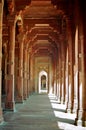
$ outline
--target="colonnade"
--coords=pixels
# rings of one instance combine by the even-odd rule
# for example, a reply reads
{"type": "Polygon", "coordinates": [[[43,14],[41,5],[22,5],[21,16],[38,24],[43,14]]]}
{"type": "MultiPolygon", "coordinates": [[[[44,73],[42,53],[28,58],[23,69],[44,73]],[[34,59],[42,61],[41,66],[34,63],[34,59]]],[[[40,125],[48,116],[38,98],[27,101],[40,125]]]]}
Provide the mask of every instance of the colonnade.
{"type": "MultiPolygon", "coordinates": [[[[83,12],[79,17],[78,13],[80,13],[78,8],[78,12],[77,13],[77,8],[75,6],[75,12],[76,16],[72,23],[70,19],[66,18],[67,27],[66,28],[66,35],[61,36],[59,48],[58,46],[58,53],[55,64],[56,63],[53,69],[53,75],[54,79],[53,86],[53,91],[57,97],[57,100],[61,101],[59,102],[61,103],[65,103],[66,105],[66,112],[70,112],[71,113],[76,112],[76,118],[75,122],[77,125],[86,126],[86,85],[85,87],[86,79],[86,58],[85,54],[86,50],[85,41],[85,32],[84,28],[85,24],[83,20],[83,12]],[[76,19],[80,19],[79,21],[76,19]]],[[[2,83],[2,67],[3,69],[2,62],[2,48],[4,44],[5,54],[5,81],[5,96],[6,94],[5,101],[5,110],[8,110],[15,111],[15,102],[19,103],[23,103],[28,97],[29,96],[29,92],[33,90],[32,85],[33,74],[33,70],[34,70],[32,66],[34,66],[33,61],[30,57],[30,51],[28,48],[26,36],[27,36],[27,32],[28,31],[24,32],[22,23],[20,19],[18,19],[13,15],[9,16],[8,19],[8,33],[8,39],[7,43],[3,43],[2,28],[3,30],[3,1],[0,1],[0,122],[4,121],[3,120],[2,110],[1,103],[2,103],[1,99],[2,93],[1,95],[2,83]],[[16,32],[16,24],[18,29],[16,32]]]]}
{"type": "MultiPolygon", "coordinates": [[[[3,36],[2,38],[3,31],[2,33],[3,25],[3,2],[1,2],[0,5],[0,31],[1,39],[0,37],[1,53],[1,60],[0,62],[1,66],[0,68],[2,73],[2,69],[4,69],[4,79],[2,78],[2,74],[1,75],[1,79],[0,81],[4,80],[2,81],[4,81],[4,86],[3,83],[1,82],[0,83],[1,90],[2,89],[6,92],[5,93],[4,101],[5,102],[1,101],[1,106],[3,102],[4,104],[4,108],[2,109],[10,111],[15,111],[15,103],[22,103],[28,98],[29,94],[29,59],[29,55],[28,48],[26,44],[25,40],[27,33],[27,31],[24,33],[22,21],[18,18],[21,16],[18,16],[18,17],[13,14],[12,15],[8,15],[7,20],[7,22],[8,32],[6,32],[8,37],[7,41],[4,41],[3,36]],[[2,51],[2,47],[3,48],[4,58],[5,62],[3,67],[2,60],[3,62],[2,51]],[[2,87],[2,86],[3,84],[3,88],[2,87]]],[[[0,96],[1,94],[0,98],[2,97],[2,101],[3,99],[3,96],[1,92],[0,96]]],[[[2,110],[1,111],[2,113],[2,110]]]]}
{"type": "MultiPolygon", "coordinates": [[[[83,25],[83,23],[77,23],[77,25],[75,25],[75,29],[72,28],[72,24],[71,24],[70,20],[67,20],[68,24],[67,36],[67,43],[62,43],[59,49],[58,55],[57,68],[57,87],[56,85],[57,92],[56,94],[57,98],[60,102],[61,103],[65,103],[66,105],[66,112],[71,112],[71,113],[75,112],[76,114],[75,124],[79,125],[86,126],[86,105],[85,101],[86,97],[86,89],[85,82],[86,78],[85,76],[86,72],[85,67],[85,54],[84,49],[85,51],[84,44],[85,44],[84,39],[84,35],[85,35],[83,31],[83,27],[81,26],[79,26],[79,24],[83,25]]],[[[78,19],[80,19],[79,17],[78,19]]]]}

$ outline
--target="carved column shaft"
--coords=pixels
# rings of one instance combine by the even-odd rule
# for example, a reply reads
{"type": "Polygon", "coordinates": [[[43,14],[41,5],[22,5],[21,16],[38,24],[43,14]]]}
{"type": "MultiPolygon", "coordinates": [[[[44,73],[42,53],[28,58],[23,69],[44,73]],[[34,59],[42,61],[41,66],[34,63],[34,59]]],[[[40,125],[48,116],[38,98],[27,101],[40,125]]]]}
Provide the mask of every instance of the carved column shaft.
{"type": "Polygon", "coordinates": [[[62,41],[61,54],[62,59],[61,62],[61,74],[62,72],[61,81],[61,85],[62,93],[61,102],[64,103],[65,103],[65,54],[64,47],[64,43],[62,41]]]}
{"type": "Polygon", "coordinates": [[[74,81],[73,78],[74,80],[73,73],[73,47],[72,43],[73,45],[72,40],[72,32],[71,25],[69,24],[71,24],[69,20],[68,25],[69,23],[68,28],[68,52],[69,50],[68,56],[69,54],[68,61],[68,105],[67,112],[73,112],[74,102],[74,81]]]}
{"type": "Polygon", "coordinates": [[[57,85],[55,84],[57,84],[56,77],[56,60],[55,62],[56,58],[53,62],[54,63],[53,66],[53,91],[56,96],[57,89],[57,85]]]}
{"type": "Polygon", "coordinates": [[[18,70],[17,83],[17,97],[16,102],[21,103],[23,102],[23,41],[24,43],[23,38],[23,33],[21,33],[18,35],[19,49],[19,63],[18,70]]]}
{"type": "Polygon", "coordinates": [[[24,72],[23,85],[23,89],[24,99],[27,99],[27,50],[28,49],[24,48],[24,64],[23,68],[24,66],[23,74],[24,72]]]}
{"type": "Polygon", "coordinates": [[[29,96],[29,63],[30,65],[29,60],[29,52],[27,52],[27,96],[29,96]]]}
{"type": "MultiPolygon", "coordinates": [[[[76,27],[76,30],[75,30],[75,77],[74,77],[74,82],[75,84],[74,83],[75,91],[76,91],[75,96],[76,96],[76,111],[78,115],[78,109],[79,109],[79,57],[78,57],[79,56],[79,44],[78,44],[78,28],[76,27]]],[[[77,117],[76,118],[77,118],[77,117]]],[[[77,119],[76,119],[77,120],[77,119]]]]}
{"type": "Polygon", "coordinates": [[[58,101],[61,102],[62,90],[61,86],[62,88],[61,84],[62,84],[61,74],[62,76],[61,69],[61,48],[59,48],[59,54],[58,61],[59,67],[58,71],[59,71],[58,84],[58,101]]]}
{"type": "Polygon", "coordinates": [[[31,94],[33,91],[33,57],[30,52],[30,68],[29,66],[30,74],[30,87],[29,88],[31,94]]]}
{"type": "Polygon", "coordinates": [[[86,53],[85,54],[86,51],[84,47],[85,47],[84,43],[85,45],[84,38],[83,36],[80,36],[80,42],[78,42],[80,47],[81,44],[81,53],[79,53],[79,59],[78,57],[79,63],[78,62],[79,70],[79,74],[78,79],[79,77],[78,81],[79,79],[78,88],[78,96],[77,94],[78,98],[77,96],[78,100],[77,113],[77,119],[76,117],[77,123],[77,125],[86,126],[86,61],[85,63],[86,59],[86,55],[85,57],[86,53]]]}
{"type": "Polygon", "coordinates": [[[1,87],[2,73],[1,69],[2,59],[2,26],[3,12],[3,3],[0,3],[0,122],[4,121],[3,120],[2,114],[1,101],[1,87]]]}
{"type": "Polygon", "coordinates": [[[66,84],[65,82],[66,86],[66,110],[68,107],[69,95],[69,91],[68,93],[69,90],[69,86],[68,88],[69,82],[69,76],[68,78],[69,74],[68,75],[69,69],[68,61],[69,57],[68,59],[69,55],[68,52],[69,54],[68,48],[67,46],[66,51],[66,73],[65,71],[66,75],[66,78],[65,76],[66,84]]]}
{"type": "Polygon", "coordinates": [[[75,35],[76,40],[75,45],[77,45],[77,54],[76,59],[77,63],[76,61],[77,65],[76,63],[77,74],[78,72],[77,77],[77,102],[78,100],[77,105],[77,112],[76,123],[77,125],[86,126],[86,37],[85,39],[86,35],[86,21],[85,23],[86,19],[86,12],[84,10],[85,10],[85,6],[83,6],[83,11],[81,8],[82,8],[82,4],[81,6],[78,0],[77,0],[75,4],[76,5],[75,12],[75,13],[77,17],[75,17],[76,19],[75,18],[76,24],[76,37],[75,35]]]}
{"type": "Polygon", "coordinates": [[[15,42],[15,26],[14,21],[11,21],[11,23],[9,19],[9,44],[8,59],[8,69],[7,84],[7,93],[6,104],[5,105],[6,109],[10,110],[14,110],[15,109],[14,94],[14,56],[15,42]]]}

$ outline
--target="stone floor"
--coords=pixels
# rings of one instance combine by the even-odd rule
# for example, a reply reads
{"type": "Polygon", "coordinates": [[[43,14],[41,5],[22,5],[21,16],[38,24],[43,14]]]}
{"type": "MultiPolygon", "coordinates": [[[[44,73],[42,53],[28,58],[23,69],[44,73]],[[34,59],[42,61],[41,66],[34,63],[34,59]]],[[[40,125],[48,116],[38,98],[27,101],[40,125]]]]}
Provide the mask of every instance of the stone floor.
{"type": "Polygon", "coordinates": [[[62,105],[58,103],[55,96],[53,95],[39,94],[41,95],[35,94],[34,94],[30,96],[27,101],[26,101],[22,104],[16,104],[16,108],[15,112],[5,112],[4,115],[4,121],[0,126],[0,130],[86,130],[86,128],[74,126],[74,120],[75,116],[76,115],[72,114],[65,113],[65,105],[62,105]]]}

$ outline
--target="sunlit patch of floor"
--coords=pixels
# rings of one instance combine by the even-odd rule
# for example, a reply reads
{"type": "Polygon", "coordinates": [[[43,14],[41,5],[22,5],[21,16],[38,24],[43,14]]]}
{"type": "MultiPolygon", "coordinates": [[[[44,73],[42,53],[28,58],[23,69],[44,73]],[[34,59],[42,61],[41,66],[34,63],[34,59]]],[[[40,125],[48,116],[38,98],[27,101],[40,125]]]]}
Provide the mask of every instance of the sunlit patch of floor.
{"type": "Polygon", "coordinates": [[[34,93],[22,104],[16,104],[15,107],[16,107],[16,111],[14,112],[5,112],[3,116],[4,116],[4,121],[0,126],[0,130],[86,130],[86,127],[75,126],[74,124],[76,115],[74,114],[67,113],[65,112],[66,108],[65,104],[60,104],[60,103],[57,99],[55,95],[48,95],[43,93],[41,94],[34,93]]]}
{"type": "Polygon", "coordinates": [[[54,112],[54,114],[56,118],[57,122],[57,126],[61,129],[66,130],[86,130],[86,127],[76,126],[74,125],[76,116],[76,114],[66,113],[66,105],[64,104],[60,104],[60,103],[57,99],[55,95],[51,94],[53,95],[48,95],[49,98],[51,103],[52,108],[54,112]]]}
{"type": "Polygon", "coordinates": [[[68,123],[58,122],[57,120],[57,124],[60,129],[69,130],[86,130],[86,127],[76,126],[68,123]]]}

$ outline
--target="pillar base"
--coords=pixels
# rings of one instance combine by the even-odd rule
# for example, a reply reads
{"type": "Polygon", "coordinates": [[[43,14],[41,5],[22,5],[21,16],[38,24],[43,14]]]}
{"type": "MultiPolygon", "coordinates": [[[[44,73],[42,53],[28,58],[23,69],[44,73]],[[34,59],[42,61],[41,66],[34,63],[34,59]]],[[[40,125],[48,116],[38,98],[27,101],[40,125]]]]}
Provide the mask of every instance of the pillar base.
{"type": "Polygon", "coordinates": [[[16,99],[16,103],[23,103],[24,102],[22,97],[17,97],[16,99]]]}
{"type": "Polygon", "coordinates": [[[77,117],[75,121],[75,124],[78,126],[82,126],[86,127],[86,110],[78,110],[77,113],[77,117]]]}
{"type": "Polygon", "coordinates": [[[57,101],[61,104],[61,98],[59,97],[57,97],[57,101]]]}
{"type": "Polygon", "coordinates": [[[61,104],[65,104],[65,102],[64,98],[61,98],[61,104]]]}
{"type": "Polygon", "coordinates": [[[27,100],[27,95],[25,93],[23,98],[25,99],[23,100],[27,100]]]}
{"type": "Polygon", "coordinates": [[[73,104],[69,103],[67,103],[67,105],[66,112],[69,113],[73,113],[73,104]]]}
{"type": "Polygon", "coordinates": [[[2,108],[0,108],[0,123],[3,123],[4,119],[3,120],[2,108]]]}
{"type": "Polygon", "coordinates": [[[73,113],[77,113],[78,103],[76,100],[76,98],[74,102],[73,113]]]}
{"type": "Polygon", "coordinates": [[[76,125],[78,126],[82,126],[86,127],[86,121],[81,120],[77,120],[76,124],[77,123],[76,125]]]}
{"type": "Polygon", "coordinates": [[[6,102],[5,105],[5,110],[10,111],[15,111],[15,102],[6,102]]]}
{"type": "Polygon", "coordinates": [[[71,109],[67,108],[66,111],[68,113],[73,113],[73,109],[71,109]]]}

